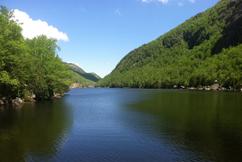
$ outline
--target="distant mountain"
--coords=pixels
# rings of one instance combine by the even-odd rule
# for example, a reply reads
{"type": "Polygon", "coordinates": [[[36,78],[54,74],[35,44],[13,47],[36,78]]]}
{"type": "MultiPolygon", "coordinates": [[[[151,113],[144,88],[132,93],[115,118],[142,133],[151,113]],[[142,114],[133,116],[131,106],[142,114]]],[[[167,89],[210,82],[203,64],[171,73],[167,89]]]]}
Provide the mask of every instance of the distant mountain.
{"type": "Polygon", "coordinates": [[[152,88],[167,88],[175,86],[192,86],[196,87],[210,85],[216,82],[225,87],[242,88],[242,0],[220,0],[216,5],[208,10],[193,17],[169,32],[163,35],[157,39],[134,50],[124,57],[110,75],[109,75],[99,82],[99,85],[113,87],[129,87],[152,88]]]}
{"type": "Polygon", "coordinates": [[[100,80],[101,78],[101,77],[94,73],[87,73],[80,67],[72,63],[66,63],[70,68],[70,69],[76,73],[77,73],[83,77],[88,80],[90,80],[94,82],[96,82],[100,80]]]}

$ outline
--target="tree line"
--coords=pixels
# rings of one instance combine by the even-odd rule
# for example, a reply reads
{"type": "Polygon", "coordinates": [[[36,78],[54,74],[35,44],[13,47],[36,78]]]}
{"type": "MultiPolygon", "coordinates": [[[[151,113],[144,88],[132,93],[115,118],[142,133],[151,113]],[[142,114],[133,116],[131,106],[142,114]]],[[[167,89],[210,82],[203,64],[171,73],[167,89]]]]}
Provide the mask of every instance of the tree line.
{"type": "Polygon", "coordinates": [[[41,36],[31,39],[25,39],[21,33],[22,29],[13,19],[13,13],[5,7],[1,6],[0,11],[0,99],[5,97],[7,101],[8,100],[18,97],[26,98],[35,94],[35,98],[39,100],[48,99],[52,98],[54,94],[59,93],[61,94],[68,90],[71,83],[76,82],[80,82],[84,84],[88,84],[88,80],[86,80],[75,73],[68,68],[62,61],[57,54],[59,48],[58,48],[56,40],[47,38],[46,36],[41,36]]]}

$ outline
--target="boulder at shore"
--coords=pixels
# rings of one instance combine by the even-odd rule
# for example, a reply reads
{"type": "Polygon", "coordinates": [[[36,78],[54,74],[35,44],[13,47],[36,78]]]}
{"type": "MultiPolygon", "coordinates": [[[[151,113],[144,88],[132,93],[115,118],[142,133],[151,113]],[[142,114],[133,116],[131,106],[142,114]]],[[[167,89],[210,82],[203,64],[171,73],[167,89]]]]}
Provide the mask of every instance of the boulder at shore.
{"type": "Polygon", "coordinates": [[[220,86],[218,83],[214,83],[216,84],[211,85],[210,89],[211,87],[211,90],[215,90],[215,91],[219,90],[220,86]]]}
{"type": "Polygon", "coordinates": [[[5,104],[3,100],[0,100],[0,106],[5,104]]]}
{"type": "Polygon", "coordinates": [[[12,100],[12,105],[15,106],[19,106],[23,104],[24,102],[21,98],[17,98],[12,100]]]}

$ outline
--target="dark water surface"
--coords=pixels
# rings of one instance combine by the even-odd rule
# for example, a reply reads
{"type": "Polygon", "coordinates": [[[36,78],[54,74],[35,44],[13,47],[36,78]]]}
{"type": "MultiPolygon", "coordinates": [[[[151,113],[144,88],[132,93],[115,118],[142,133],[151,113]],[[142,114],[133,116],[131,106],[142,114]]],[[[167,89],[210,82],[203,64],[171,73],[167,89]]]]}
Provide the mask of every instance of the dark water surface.
{"type": "Polygon", "coordinates": [[[194,92],[170,90],[147,90],[125,89],[74,89],[67,94],[64,98],[55,101],[32,104],[27,104],[21,109],[0,109],[0,161],[7,162],[29,161],[44,162],[52,161],[57,162],[61,161],[66,162],[137,162],[202,161],[238,162],[242,160],[242,94],[238,93],[194,92]]]}

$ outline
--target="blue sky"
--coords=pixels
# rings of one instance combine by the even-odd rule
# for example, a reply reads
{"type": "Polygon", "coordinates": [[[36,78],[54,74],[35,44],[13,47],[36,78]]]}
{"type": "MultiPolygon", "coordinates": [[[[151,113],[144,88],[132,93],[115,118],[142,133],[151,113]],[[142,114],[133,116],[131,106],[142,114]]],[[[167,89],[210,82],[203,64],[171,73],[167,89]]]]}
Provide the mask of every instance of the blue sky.
{"type": "MultiPolygon", "coordinates": [[[[82,68],[88,72],[95,72],[103,77],[112,71],[117,64],[127,53],[143,44],[148,42],[156,38],[198,13],[205,10],[218,2],[218,0],[67,0],[11,0],[0,0],[0,5],[4,5],[11,9],[17,9],[28,14],[32,20],[40,20],[45,22],[54,27],[58,30],[57,35],[62,31],[62,36],[58,42],[61,49],[59,53],[60,57],[65,61],[79,64],[82,68]],[[68,42],[66,37],[68,37],[68,42]]],[[[33,29],[26,29],[25,32],[32,32],[32,30],[36,30],[41,31],[42,27],[38,28],[33,29]]],[[[51,34],[53,30],[48,31],[51,34]]]]}

